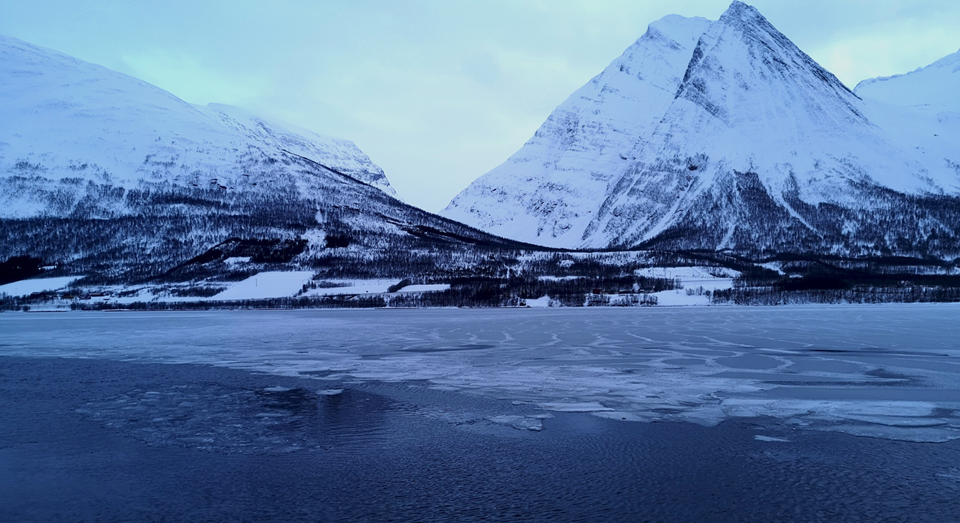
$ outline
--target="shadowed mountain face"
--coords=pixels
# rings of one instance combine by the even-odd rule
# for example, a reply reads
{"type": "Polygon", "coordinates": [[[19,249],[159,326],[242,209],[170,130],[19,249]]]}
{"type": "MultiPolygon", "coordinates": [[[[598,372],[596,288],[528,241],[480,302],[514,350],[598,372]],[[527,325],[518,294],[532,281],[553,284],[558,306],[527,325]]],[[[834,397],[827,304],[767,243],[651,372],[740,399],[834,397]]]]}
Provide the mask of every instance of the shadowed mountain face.
{"type": "Polygon", "coordinates": [[[258,245],[284,245],[283,256],[264,255],[269,261],[314,266],[334,252],[364,261],[447,245],[511,248],[517,245],[407,205],[397,199],[382,170],[350,141],[324,136],[260,118],[230,106],[193,106],[158,88],[122,74],[10,38],[0,37],[0,164],[0,261],[19,255],[67,266],[68,271],[98,274],[105,281],[118,281],[162,275],[230,239],[258,245]]]}
{"type": "Polygon", "coordinates": [[[505,163],[480,178],[455,198],[441,214],[478,227],[535,243],[575,247],[581,245],[583,232],[626,167],[636,160],[636,149],[653,133],[674,98],[699,37],[710,25],[709,20],[672,15],[651,24],[645,34],[604,70],[557,108],[531,139],[505,163]]]}
{"type": "MultiPolygon", "coordinates": [[[[944,110],[935,116],[916,109],[856,95],[794,45],[752,7],[735,1],[716,23],[671,17],[655,23],[635,45],[648,51],[635,71],[623,66],[623,56],[581,91],[603,82],[602,92],[614,82],[607,78],[628,74],[643,81],[631,86],[617,84],[617,104],[600,98],[587,110],[579,92],[561,106],[528,144],[504,165],[483,176],[451,202],[444,214],[500,234],[546,245],[591,248],[644,246],[674,249],[732,250],[745,253],[796,252],[853,255],[895,254],[957,256],[960,218],[960,121],[944,110]],[[577,114],[616,129],[625,105],[652,112],[640,120],[656,122],[630,128],[631,148],[618,153],[621,163],[593,161],[608,153],[607,145],[589,133],[618,136],[601,125],[576,126],[577,114]],[[679,28],[668,46],[651,37],[665,22],[679,28]],[[673,78],[677,88],[642,97],[642,84],[668,86],[673,78]],[[559,168],[573,157],[599,172],[559,168]],[[575,123],[560,133],[552,121],[562,114],[575,123]],[[550,147],[542,147],[543,136],[554,137],[550,147]]],[[[946,83],[945,74],[928,74],[929,83],[946,83]]]]}

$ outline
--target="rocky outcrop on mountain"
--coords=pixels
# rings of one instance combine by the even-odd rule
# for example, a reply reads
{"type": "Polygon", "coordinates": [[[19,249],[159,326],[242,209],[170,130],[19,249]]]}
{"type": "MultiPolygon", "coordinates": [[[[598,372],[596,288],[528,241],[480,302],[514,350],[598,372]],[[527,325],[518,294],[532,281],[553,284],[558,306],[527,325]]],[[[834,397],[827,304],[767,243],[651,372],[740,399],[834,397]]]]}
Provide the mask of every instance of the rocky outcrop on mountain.
{"type": "MultiPolygon", "coordinates": [[[[533,147],[542,133],[554,137],[551,153],[567,154],[573,144],[582,159],[605,149],[596,140],[565,143],[550,119],[517,155],[467,188],[451,202],[443,214],[502,235],[550,246],[585,248],[658,248],[678,250],[729,250],[746,254],[805,253],[868,256],[894,254],[960,256],[960,170],[960,143],[957,122],[942,110],[935,119],[917,116],[912,109],[858,96],[793,44],[752,7],[735,1],[719,20],[707,26],[688,50],[678,43],[651,51],[671,58],[672,66],[658,72],[658,82],[680,78],[666,103],[647,104],[639,98],[632,103],[655,112],[644,120],[657,123],[634,128],[633,148],[618,153],[622,164],[594,162],[598,175],[542,169],[550,158],[533,147]],[[543,194],[589,194],[568,199],[562,215],[553,211],[557,206],[543,194]],[[491,198],[498,193],[512,195],[497,202],[491,198]]],[[[624,111],[616,104],[599,102],[592,109],[591,119],[609,122],[624,111]]],[[[700,22],[684,22],[688,32],[700,22]]],[[[930,72],[927,84],[941,81],[930,72]]],[[[576,106],[573,97],[560,108],[576,106]]],[[[620,66],[615,62],[599,79],[620,66]]],[[[659,22],[636,45],[642,44],[659,22]]]]}
{"type": "Polygon", "coordinates": [[[568,247],[580,247],[584,230],[593,218],[618,176],[636,157],[638,142],[651,135],[674,97],[699,36],[710,24],[709,20],[671,15],[650,25],[647,32],[604,70],[560,105],[527,143],[505,163],[480,178],[455,198],[441,214],[477,227],[534,243],[568,247]]]}

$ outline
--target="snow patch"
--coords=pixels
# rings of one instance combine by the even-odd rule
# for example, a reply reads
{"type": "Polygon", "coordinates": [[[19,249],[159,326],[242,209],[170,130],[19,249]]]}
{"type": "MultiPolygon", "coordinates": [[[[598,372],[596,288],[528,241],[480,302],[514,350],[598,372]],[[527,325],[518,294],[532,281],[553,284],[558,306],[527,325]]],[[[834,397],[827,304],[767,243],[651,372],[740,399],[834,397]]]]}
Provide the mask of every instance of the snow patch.
{"type": "Polygon", "coordinates": [[[67,276],[69,277],[46,278],[23,280],[16,282],[0,285],[0,295],[5,295],[13,297],[28,296],[34,293],[59,290],[67,286],[79,278],[75,276],[67,276]]]}
{"type": "Polygon", "coordinates": [[[699,295],[688,295],[685,290],[669,290],[650,294],[657,298],[657,306],[705,306],[710,304],[710,300],[707,296],[699,295]]]}
{"type": "Polygon", "coordinates": [[[291,297],[297,294],[305,284],[309,283],[314,274],[312,271],[295,271],[291,272],[261,272],[233,285],[209,299],[216,301],[246,300],[291,297]]]}
{"type": "Polygon", "coordinates": [[[488,420],[495,423],[512,427],[521,430],[537,431],[537,432],[542,430],[542,423],[543,419],[540,417],[533,417],[514,415],[497,415],[486,418],[488,420]]]}
{"type": "Polygon", "coordinates": [[[779,442],[788,443],[792,441],[786,439],[773,437],[762,435],[754,435],[755,440],[767,442],[779,442]]]}
{"type": "Polygon", "coordinates": [[[540,406],[545,409],[561,412],[583,413],[600,412],[606,412],[616,410],[605,406],[598,402],[551,402],[549,403],[540,403],[540,406]]]}
{"type": "Polygon", "coordinates": [[[323,389],[325,390],[321,390],[317,391],[317,394],[323,396],[334,396],[339,395],[343,393],[343,389],[323,389]]]}
{"type": "Polygon", "coordinates": [[[548,296],[543,296],[536,299],[529,299],[525,301],[526,305],[532,308],[543,308],[551,306],[551,298],[548,296]]]}

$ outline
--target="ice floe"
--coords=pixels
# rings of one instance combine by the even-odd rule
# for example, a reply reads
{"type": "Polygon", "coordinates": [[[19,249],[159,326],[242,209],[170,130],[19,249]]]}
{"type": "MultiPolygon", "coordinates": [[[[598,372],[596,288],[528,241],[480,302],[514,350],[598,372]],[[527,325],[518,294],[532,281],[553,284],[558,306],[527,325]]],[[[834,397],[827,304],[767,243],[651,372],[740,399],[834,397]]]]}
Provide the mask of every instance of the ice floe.
{"type": "MultiPolygon", "coordinates": [[[[294,311],[159,313],[68,313],[56,315],[0,314],[0,355],[69,357],[207,364],[323,380],[317,395],[331,394],[352,382],[412,383],[419,387],[496,398],[511,407],[521,403],[549,411],[580,412],[625,421],[687,421],[710,426],[732,417],[774,417],[791,426],[917,441],[941,441],[960,438],[960,349],[954,334],[960,305],[822,306],[612,309],[566,309],[294,311]]],[[[522,421],[497,417],[492,423],[523,425],[522,421]]]]}

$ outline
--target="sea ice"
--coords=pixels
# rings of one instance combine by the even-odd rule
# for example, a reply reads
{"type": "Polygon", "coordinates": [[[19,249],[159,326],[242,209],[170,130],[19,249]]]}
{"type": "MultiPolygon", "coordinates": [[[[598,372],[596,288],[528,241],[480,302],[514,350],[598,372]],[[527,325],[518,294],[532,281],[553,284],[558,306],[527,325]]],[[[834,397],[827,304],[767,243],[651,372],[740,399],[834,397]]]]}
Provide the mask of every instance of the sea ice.
{"type": "MultiPolygon", "coordinates": [[[[628,421],[679,420],[710,426],[730,417],[773,416],[792,426],[915,441],[941,441],[960,438],[960,352],[954,333],[960,305],[901,304],[873,306],[823,306],[596,309],[539,308],[479,310],[346,310],[162,312],[118,313],[73,312],[54,315],[0,314],[0,355],[43,357],[94,358],[216,365],[286,376],[308,376],[328,383],[317,387],[319,396],[336,393],[347,383],[392,382],[504,400],[504,409],[526,404],[548,411],[589,412],[597,416],[628,421]]],[[[435,414],[456,421],[457,412],[435,414]]],[[[482,416],[516,415],[506,411],[482,416]]]]}
{"type": "Polygon", "coordinates": [[[791,441],[783,438],[779,438],[762,435],[755,435],[754,438],[759,441],[770,442],[779,442],[788,443],[791,441]]]}

